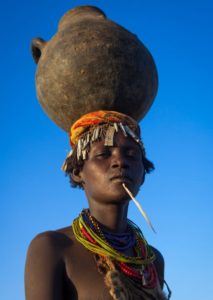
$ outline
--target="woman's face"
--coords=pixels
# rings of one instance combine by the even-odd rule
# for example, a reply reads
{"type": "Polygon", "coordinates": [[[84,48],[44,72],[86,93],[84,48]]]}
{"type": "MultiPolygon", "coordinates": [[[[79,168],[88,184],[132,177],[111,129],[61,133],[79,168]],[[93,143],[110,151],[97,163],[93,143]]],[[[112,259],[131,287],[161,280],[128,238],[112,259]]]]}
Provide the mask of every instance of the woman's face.
{"type": "Polygon", "coordinates": [[[131,137],[126,137],[119,131],[114,138],[114,146],[104,146],[104,140],[99,141],[92,144],[87,160],[85,160],[82,170],[80,171],[78,181],[82,183],[85,192],[89,201],[95,201],[103,203],[114,203],[126,202],[129,198],[123,188],[122,183],[126,185],[135,196],[138,192],[140,187],[144,179],[144,168],[142,160],[142,152],[140,147],[131,137]]]}

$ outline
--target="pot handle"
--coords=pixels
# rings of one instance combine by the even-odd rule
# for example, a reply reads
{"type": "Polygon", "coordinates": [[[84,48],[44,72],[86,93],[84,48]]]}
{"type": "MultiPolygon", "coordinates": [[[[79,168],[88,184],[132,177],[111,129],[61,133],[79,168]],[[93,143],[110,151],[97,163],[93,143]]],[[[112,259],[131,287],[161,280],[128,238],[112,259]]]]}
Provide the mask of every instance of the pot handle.
{"type": "Polygon", "coordinates": [[[42,53],[42,50],[46,44],[46,41],[41,38],[34,38],[32,41],[31,45],[32,55],[34,60],[36,64],[38,63],[42,53]]]}

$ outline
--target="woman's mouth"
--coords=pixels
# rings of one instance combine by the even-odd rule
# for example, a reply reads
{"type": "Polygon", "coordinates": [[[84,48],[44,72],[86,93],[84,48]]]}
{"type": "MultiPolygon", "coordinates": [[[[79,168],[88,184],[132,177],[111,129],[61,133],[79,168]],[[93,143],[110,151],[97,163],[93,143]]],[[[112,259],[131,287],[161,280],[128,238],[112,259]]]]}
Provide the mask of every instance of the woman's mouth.
{"type": "Polygon", "coordinates": [[[117,175],[119,176],[114,176],[111,178],[110,179],[111,181],[121,183],[128,183],[132,182],[132,180],[129,176],[123,175],[117,175]]]}

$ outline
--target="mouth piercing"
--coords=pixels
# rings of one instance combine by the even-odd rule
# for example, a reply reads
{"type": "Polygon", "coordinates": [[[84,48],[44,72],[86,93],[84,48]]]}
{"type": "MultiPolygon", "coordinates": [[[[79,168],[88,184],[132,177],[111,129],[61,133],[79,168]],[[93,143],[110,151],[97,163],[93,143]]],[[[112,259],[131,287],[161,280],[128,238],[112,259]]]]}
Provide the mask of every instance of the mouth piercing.
{"type": "Polygon", "coordinates": [[[122,185],[124,189],[133,201],[139,210],[146,221],[154,233],[156,233],[156,232],[151,222],[146,213],[143,209],[139,202],[135,199],[133,195],[130,191],[123,182],[122,185]]]}

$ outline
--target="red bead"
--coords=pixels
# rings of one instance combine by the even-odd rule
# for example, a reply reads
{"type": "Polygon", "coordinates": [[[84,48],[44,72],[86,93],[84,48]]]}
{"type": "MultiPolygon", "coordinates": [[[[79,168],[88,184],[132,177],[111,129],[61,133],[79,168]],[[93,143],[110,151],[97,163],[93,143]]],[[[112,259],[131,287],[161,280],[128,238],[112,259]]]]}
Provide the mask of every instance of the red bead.
{"type": "Polygon", "coordinates": [[[82,234],[86,237],[87,240],[94,244],[97,244],[97,242],[91,238],[91,237],[85,229],[85,228],[82,227],[81,230],[82,234]]]}

